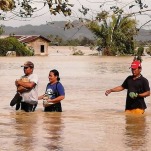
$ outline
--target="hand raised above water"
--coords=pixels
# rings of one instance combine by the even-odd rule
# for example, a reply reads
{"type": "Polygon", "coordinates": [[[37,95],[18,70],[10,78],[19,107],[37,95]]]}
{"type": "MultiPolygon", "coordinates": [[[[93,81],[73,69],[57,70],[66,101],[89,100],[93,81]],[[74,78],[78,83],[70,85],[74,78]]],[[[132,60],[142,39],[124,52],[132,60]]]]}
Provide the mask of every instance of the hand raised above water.
{"type": "Polygon", "coordinates": [[[112,92],[110,88],[109,90],[106,90],[105,95],[107,96],[112,92]]]}
{"type": "Polygon", "coordinates": [[[132,92],[130,92],[129,95],[132,99],[134,99],[138,97],[138,93],[132,92]]]}

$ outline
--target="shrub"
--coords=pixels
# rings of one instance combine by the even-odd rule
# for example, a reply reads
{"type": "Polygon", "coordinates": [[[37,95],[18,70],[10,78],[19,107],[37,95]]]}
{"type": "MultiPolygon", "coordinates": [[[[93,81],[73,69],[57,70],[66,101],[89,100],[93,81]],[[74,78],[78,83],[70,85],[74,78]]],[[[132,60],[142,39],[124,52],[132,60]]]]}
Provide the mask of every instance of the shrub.
{"type": "Polygon", "coordinates": [[[7,37],[9,38],[1,39],[0,40],[0,56],[6,56],[6,53],[9,51],[15,51],[17,56],[32,56],[33,54],[34,53],[23,44],[19,42],[16,38],[12,37],[7,37]]]}
{"type": "Polygon", "coordinates": [[[137,55],[142,56],[144,52],[144,47],[139,47],[137,51],[137,55]]]}

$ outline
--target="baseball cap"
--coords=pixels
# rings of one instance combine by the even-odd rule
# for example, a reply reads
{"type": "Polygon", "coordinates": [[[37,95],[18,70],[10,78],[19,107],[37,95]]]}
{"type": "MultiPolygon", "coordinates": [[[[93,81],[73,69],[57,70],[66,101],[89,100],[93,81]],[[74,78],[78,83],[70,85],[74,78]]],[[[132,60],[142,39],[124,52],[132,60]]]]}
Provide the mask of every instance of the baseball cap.
{"type": "Polygon", "coordinates": [[[131,67],[129,68],[134,69],[136,69],[140,67],[141,69],[141,62],[139,61],[134,61],[131,63],[131,67]]]}
{"type": "Polygon", "coordinates": [[[28,61],[24,63],[25,64],[20,67],[29,67],[34,68],[34,64],[30,61],[28,61]]]}

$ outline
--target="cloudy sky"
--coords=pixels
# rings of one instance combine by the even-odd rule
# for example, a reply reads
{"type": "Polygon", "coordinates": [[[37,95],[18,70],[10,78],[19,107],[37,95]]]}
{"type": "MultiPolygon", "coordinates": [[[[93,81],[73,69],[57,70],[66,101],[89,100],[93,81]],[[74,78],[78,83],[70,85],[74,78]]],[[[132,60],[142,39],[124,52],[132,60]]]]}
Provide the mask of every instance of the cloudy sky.
{"type": "MultiPolygon", "coordinates": [[[[110,7],[113,6],[118,6],[123,9],[124,9],[125,13],[139,12],[139,8],[138,5],[136,5],[135,0],[69,0],[69,3],[74,4],[74,6],[72,9],[73,14],[69,17],[65,17],[61,14],[56,16],[50,14],[49,11],[48,6],[43,7],[43,3],[40,2],[43,0],[36,0],[34,4],[33,5],[39,9],[41,10],[35,12],[34,15],[30,18],[21,18],[14,16],[15,11],[18,11],[16,10],[12,12],[14,13],[7,13],[5,14],[6,18],[5,21],[2,21],[1,19],[1,24],[5,25],[6,26],[10,26],[17,27],[28,24],[34,25],[38,25],[45,24],[48,22],[57,21],[61,21],[63,20],[70,21],[68,20],[72,21],[82,17],[92,18],[96,16],[97,13],[103,10],[106,10],[111,13],[110,7]],[[89,8],[90,10],[87,16],[84,16],[80,14],[78,10],[82,8],[82,4],[85,8],[89,8]],[[135,5],[132,9],[129,9],[130,4],[131,5],[135,5]]],[[[138,14],[133,17],[138,21],[138,25],[139,27],[143,25],[146,22],[150,20],[151,20],[151,11],[143,12],[143,13],[139,15],[138,14]]],[[[151,1],[149,0],[142,0],[142,2],[148,6],[144,10],[146,9],[147,10],[151,9],[151,1]]],[[[151,22],[145,25],[147,26],[143,26],[144,28],[151,29],[151,22]]]]}

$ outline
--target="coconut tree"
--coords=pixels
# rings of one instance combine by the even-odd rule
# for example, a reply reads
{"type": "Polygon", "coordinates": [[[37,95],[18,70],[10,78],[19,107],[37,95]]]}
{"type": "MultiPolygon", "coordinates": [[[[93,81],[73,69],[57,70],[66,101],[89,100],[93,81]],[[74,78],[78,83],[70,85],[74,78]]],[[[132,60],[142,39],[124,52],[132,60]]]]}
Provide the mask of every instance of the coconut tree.
{"type": "Polygon", "coordinates": [[[116,45],[117,50],[120,54],[131,53],[133,53],[134,49],[134,45],[133,36],[137,34],[136,29],[136,22],[135,20],[128,17],[122,17],[122,15],[118,15],[118,16],[117,18],[114,14],[112,17],[113,23],[113,33],[112,31],[114,42],[113,40],[115,47],[116,45]]]}
{"type": "Polygon", "coordinates": [[[136,33],[136,22],[135,20],[130,18],[131,17],[122,17],[121,13],[115,14],[113,14],[108,20],[108,13],[105,11],[102,12],[97,15],[97,16],[95,21],[91,21],[87,22],[87,26],[95,35],[99,40],[100,41],[100,45],[104,48],[104,53],[107,55],[114,55],[118,53],[123,54],[128,53],[132,53],[133,49],[133,35],[137,34],[136,33]]]}

